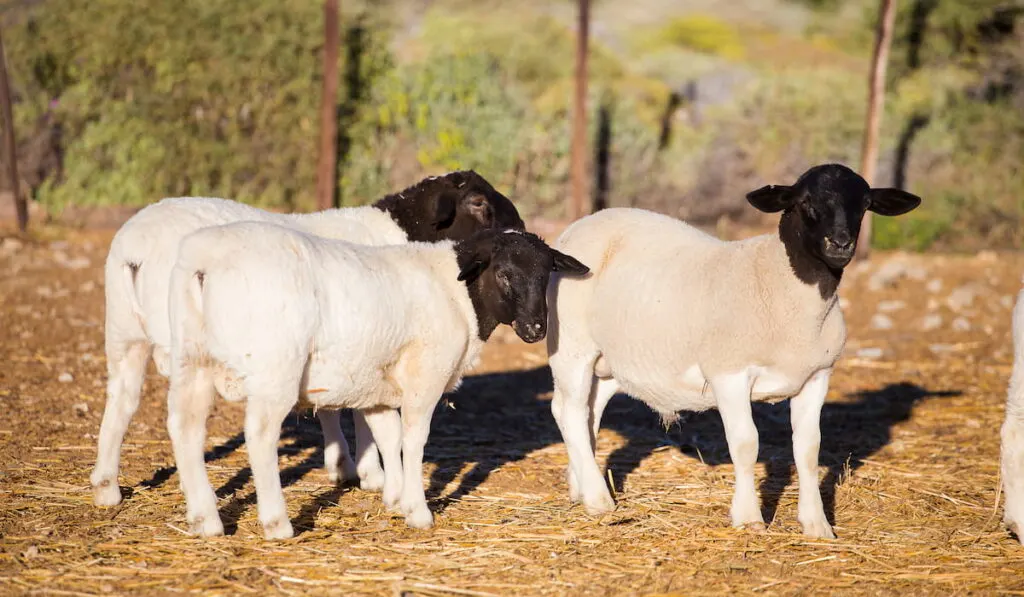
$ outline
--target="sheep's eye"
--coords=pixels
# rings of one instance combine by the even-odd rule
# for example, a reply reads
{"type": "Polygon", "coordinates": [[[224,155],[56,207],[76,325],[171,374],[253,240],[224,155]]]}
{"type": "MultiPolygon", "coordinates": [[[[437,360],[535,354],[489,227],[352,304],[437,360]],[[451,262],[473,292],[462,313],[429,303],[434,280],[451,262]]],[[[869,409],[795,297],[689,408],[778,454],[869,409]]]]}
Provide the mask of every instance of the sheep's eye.
{"type": "Polygon", "coordinates": [[[496,279],[500,288],[507,293],[511,293],[513,289],[513,286],[511,281],[507,274],[499,271],[500,272],[496,272],[496,279]]]}

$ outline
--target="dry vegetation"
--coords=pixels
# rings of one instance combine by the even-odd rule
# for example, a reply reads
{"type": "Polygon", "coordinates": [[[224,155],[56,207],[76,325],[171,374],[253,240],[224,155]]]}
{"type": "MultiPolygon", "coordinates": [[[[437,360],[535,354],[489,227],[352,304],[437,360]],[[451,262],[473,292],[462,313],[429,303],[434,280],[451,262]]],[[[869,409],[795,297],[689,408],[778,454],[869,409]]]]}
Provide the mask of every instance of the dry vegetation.
{"type": "Polygon", "coordinates": [[[812,542],[799,533],[786,404],[755,409],[762,442],[759,478],[769,531],[758,535],[728,528],[732,470],[717,412],[688,416],[666,431],[646,408],[623,397],[613,400],[599,444],[600,459],[609,461],[619,505],[615,513],[595,519],[568,503],[563,474],[566,457],[548,407],[551,385],[543,351],[504,334],[488,344],[482,368],[438,411],[426,453],[428,494],[438,527],[417,532],[383,509],[377,495],[327,483],[317,424],[307,413],[289,418],[281,448],[281,467],[297,538],[281,543],[262,540],[241,432],[241,407],[220,402],[210,420],[209,468],[230,536],[206,541],[184,535],[183,502],[164,425],[164,382],[153,373],[124,449],[123,505],[112,509],[93,508],[88,481],[104,399],[102,265],[110,235],[85,233],[0,248],[0,464],[0,592],[8,594],[350,594],[495,595],[704,593],[815,594],[1024,594],[1024,549],[1003,530],[997,505],[998,435],[1011,360],[1009,322],[1024,257],[1010,253],[959,257],[883,255],[843,281],[852,336],[823,413],[822,485],[840,539],[812,542]],[[941,319],[937,329],[922,331],[928,313],[941,319]]]}

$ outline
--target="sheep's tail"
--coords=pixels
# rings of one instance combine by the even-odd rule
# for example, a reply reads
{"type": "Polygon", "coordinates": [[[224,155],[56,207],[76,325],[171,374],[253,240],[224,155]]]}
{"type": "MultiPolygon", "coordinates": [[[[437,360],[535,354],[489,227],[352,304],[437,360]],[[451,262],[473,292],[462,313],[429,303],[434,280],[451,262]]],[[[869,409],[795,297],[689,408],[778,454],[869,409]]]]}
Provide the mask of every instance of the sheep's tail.
{"type": "Polygon", "coordinates": [[[129,307],[132,314],[142,327],[143,331],[147,328],[143,309],[139,299],[138,290],[138,277],[142,266],[141,262],[130,261],[126,261],[120,265],[121,275],[124,290],[129,302],[129,307]]]}
{"type": "Polygon", "coordinates": [[[207,355],[205,333],[204,272],[179,263],[172,271],[170,291],[171,295],[170,306],[172,355],[182,362],[200,363],[207,355]]]}

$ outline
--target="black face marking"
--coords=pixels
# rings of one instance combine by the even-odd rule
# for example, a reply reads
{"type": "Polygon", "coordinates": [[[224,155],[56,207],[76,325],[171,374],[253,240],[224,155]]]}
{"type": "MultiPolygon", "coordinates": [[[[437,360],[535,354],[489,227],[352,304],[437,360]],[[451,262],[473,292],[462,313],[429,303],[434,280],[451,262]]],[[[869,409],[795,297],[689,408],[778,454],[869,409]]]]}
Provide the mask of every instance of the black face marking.
{"type": "Polygon", "coordinates": [[[468,238],[479,230],[509,228],[524,230],[525,226],[512,202],[492,187],[482,176],[470,170],[454,172],[441,176],[427,178],[399,193],[388,195],[376,202],[373,206],[388,213],[407,234],[410,241],[434,242],[447,239],[459,241],[468,238]]]}
{"type": "Polygon", "coordinates": [[[763,187],[748,194],[747,199],[755,208],[767,212],[783,211],[779,226],[779,235],[785,246],[794,273],[804,283],[817,285],[823,300],[835,294],[844,269],[854,256],[864,214],[868,209],[883,215],[899,215],[910,211],[920,205],[920,198],[897,189],[872,189],[863,178],[847,167],[839,164],[827,164],[813,167],[804,173],[793,186],[775,185],[763,187]]]}
{"type": "Polygon", "coordinates": [[[530,343],[540,341],[546,336],[547,320],[546,291],[551,272],[559,272],[568,275],[584,275],[590,270],[574,258],[548,247],[539,237],[530,233],[511,230],[485,230],[455,245],[455,250],[460,271],[459,280],[465,281],[477,316],[479,337],[485,341],[499,324],[511,325],[521,339],[530,343]]]}

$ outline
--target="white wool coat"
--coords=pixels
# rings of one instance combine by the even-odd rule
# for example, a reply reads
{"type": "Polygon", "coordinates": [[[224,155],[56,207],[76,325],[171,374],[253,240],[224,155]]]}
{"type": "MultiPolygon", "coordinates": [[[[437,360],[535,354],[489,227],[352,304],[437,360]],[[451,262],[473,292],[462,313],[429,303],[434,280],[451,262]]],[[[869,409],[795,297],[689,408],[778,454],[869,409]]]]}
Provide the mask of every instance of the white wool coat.
{"type": "Polygon", "coordinates": [[[106,329],[108,343],[134,340],[139,335],[139,323],[147,339],[156,346],[155,359],[162,374],[167,375],[166,351],[171,343],[168,316],[168,290],[170,275],[181,239],[188,234],[204,227],[242,221],[257,221],[273,223],[324,237],[344,239],[351,242],[368,245],[400,244],[407,241],[406,234],[387,213],[371,206],[335,209],[309,214],[277,214],[225,199],[199,197],[168,198],[147,207],[134,216],[115,236],[106,263],[107,320],[106,329]],[[133,285],[133,270],[128,264],[142,264],[133,285]]]}
{"type": "Polygon", "coordinates": [[[608,209],[573,224],[560,236],[555,247],[590,265],[593,274],[588,278],[559,280],[549,301],[558,324],[549,327],[556,336],[551,351],[595,346],[601,355],[594,369],[598,377],[614,376],[623,390],[666,416],[681,410],[701,411],[717,405],[707,380],[754,367],[758,375],[751,394],[754,401],[794,396],[815,372],[832,367],[842,351],[846,336],[845,323],[835,295],[823,300],[817,287],[802,282],[792,273],[784,245],[775,233],[736,242],[721,241],[675,219],[644,210],[608,209]]]}
{"type": "Polygon", "coordinates": [[[293,400],[297,393],[315,406],[354,408],[401,407],[403,397],[420,396],[426,391],[435,402],[443,391],[454,388],[464,371],[474,363],[484,342],[478,336],[476,317],[465,283],[457,280],[459,272],[452,241],[373,248],[320,238],[269,224],[246,223],[203,229],[183,239],[171,282],[173,357],[184,362],[210,359],[227,367],[245,387],[245,394],[251,397],[280,393],[280,400],[293,400]]]}

